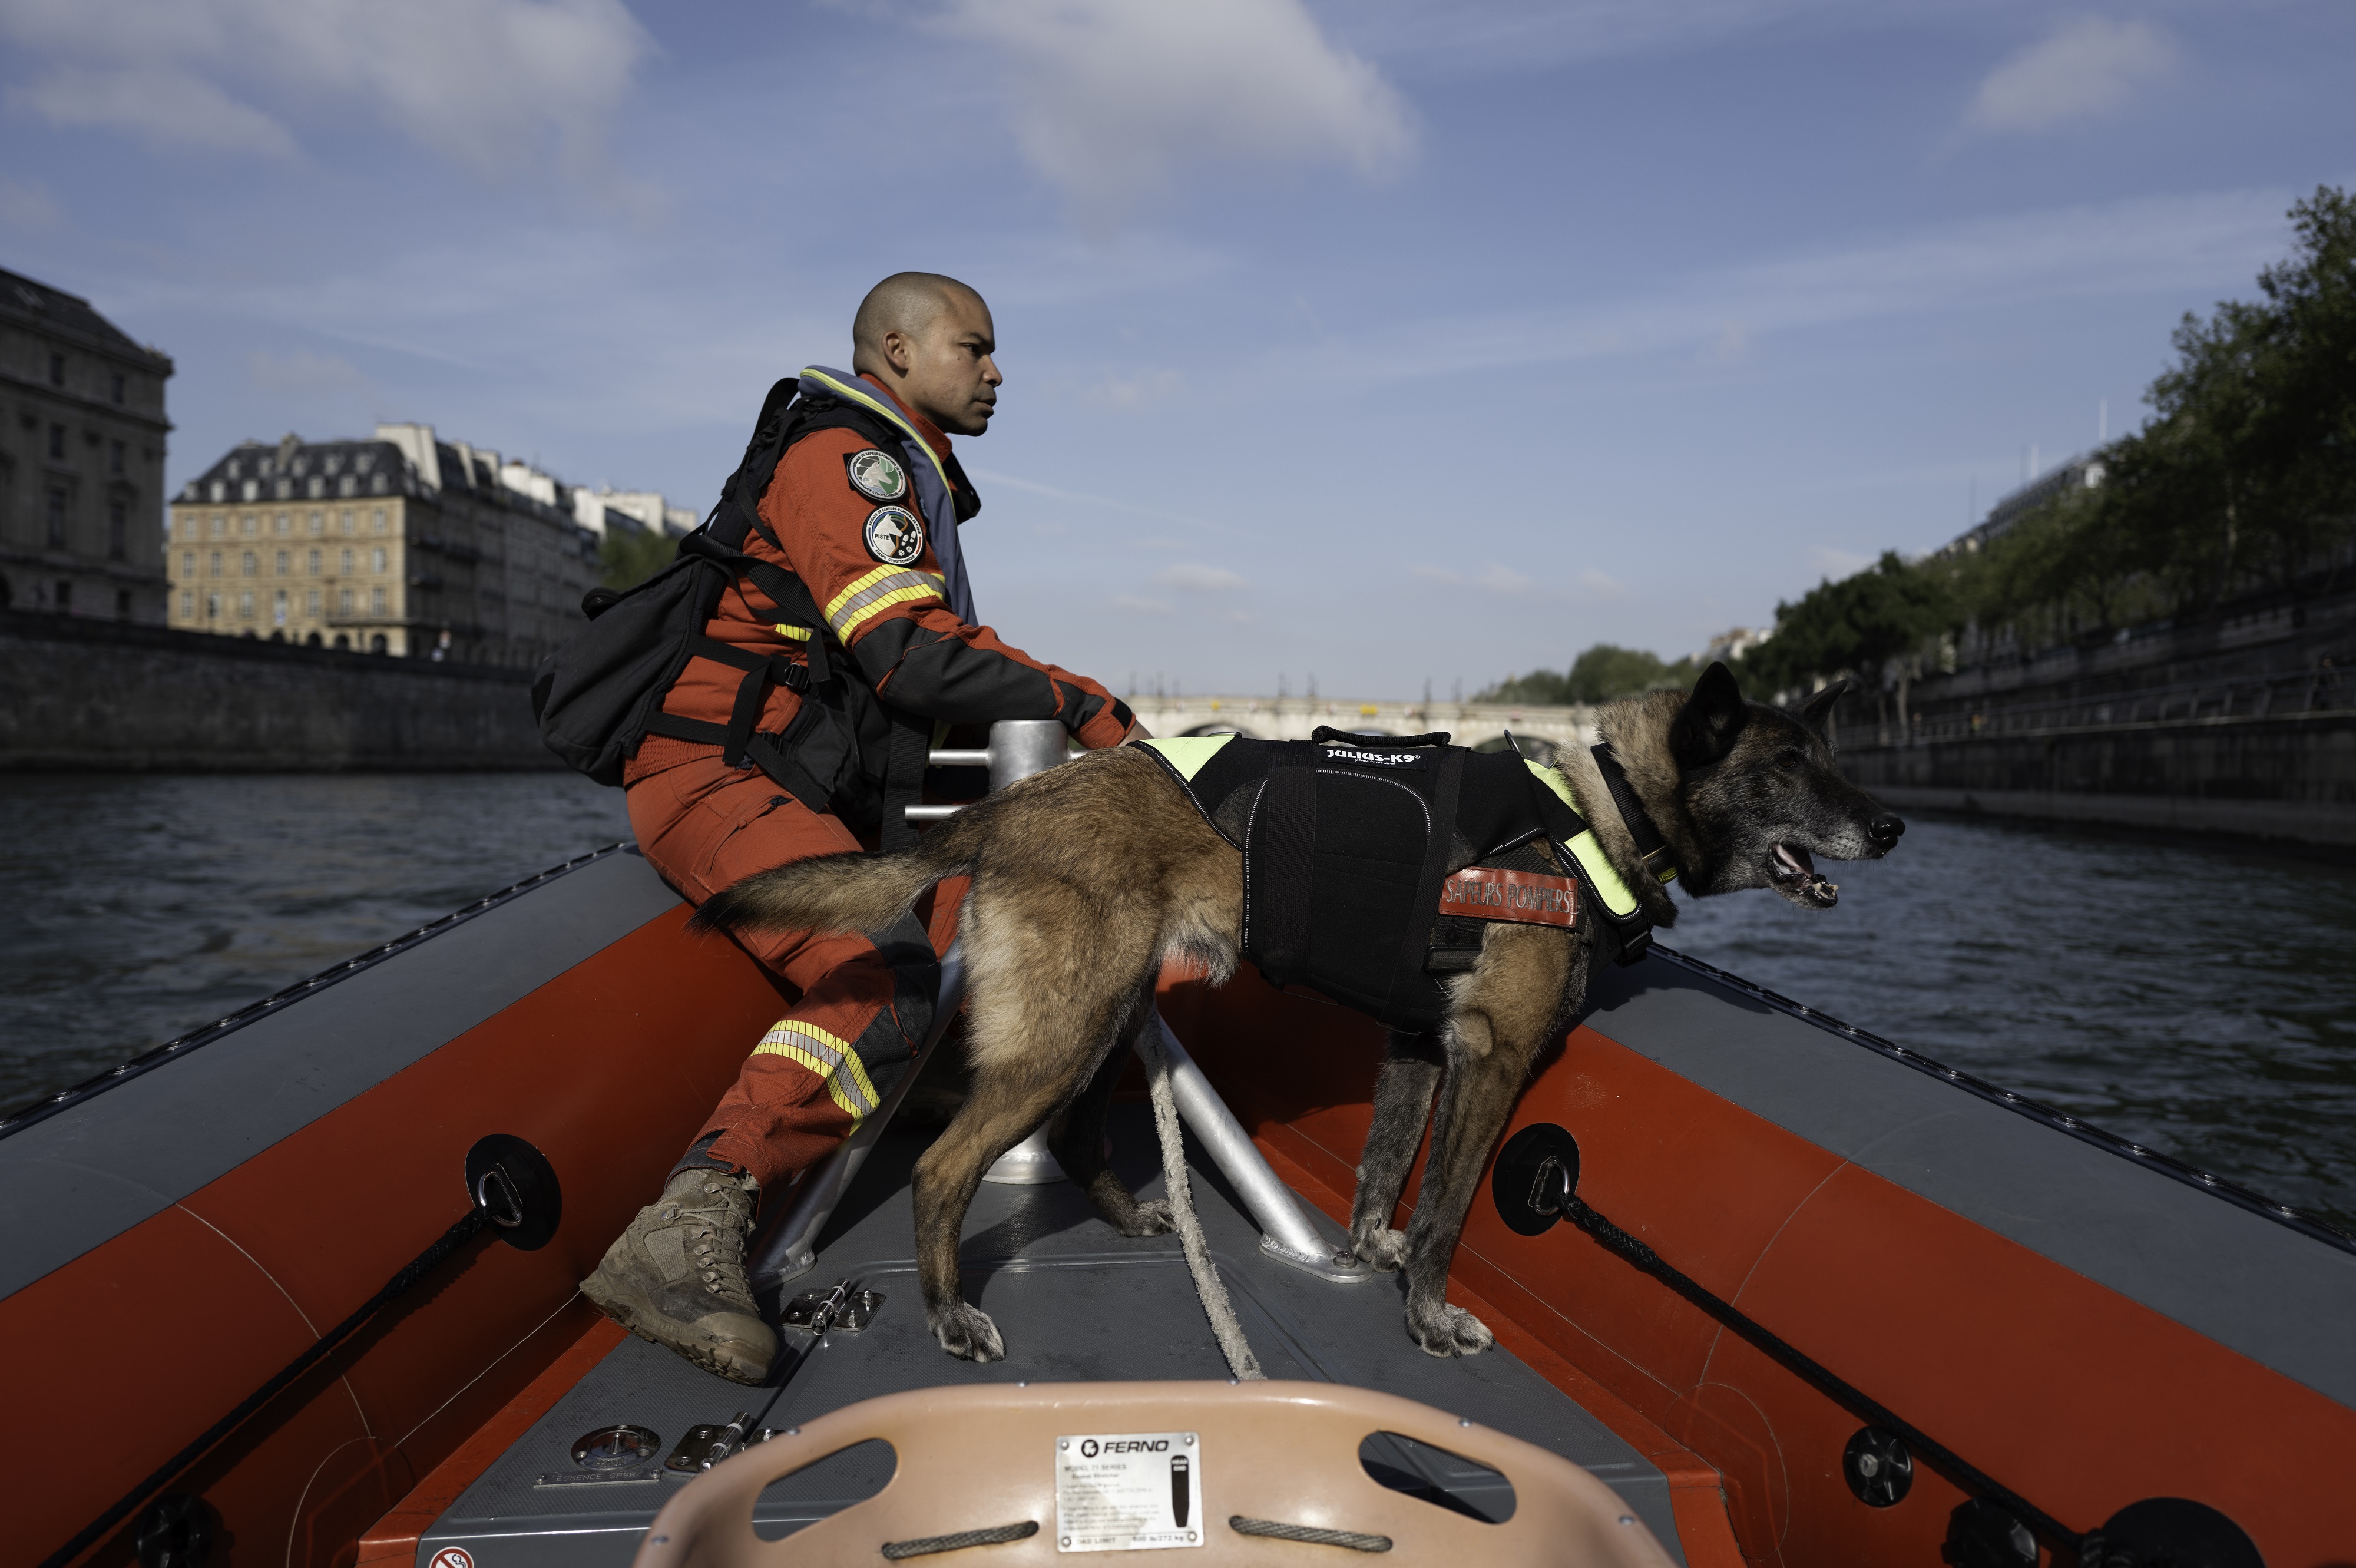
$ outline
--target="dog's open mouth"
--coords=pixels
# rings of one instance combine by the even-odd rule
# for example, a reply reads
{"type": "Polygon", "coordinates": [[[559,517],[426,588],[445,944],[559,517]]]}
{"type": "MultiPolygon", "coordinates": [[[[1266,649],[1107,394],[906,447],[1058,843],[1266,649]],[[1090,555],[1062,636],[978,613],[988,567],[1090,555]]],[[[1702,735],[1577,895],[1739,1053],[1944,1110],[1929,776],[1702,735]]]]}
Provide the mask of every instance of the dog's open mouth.
{"type": "Polygon", "coordinates": [[[1837,903],[1838,887],[1816,872],[1808,850],[1780,843],[1773,845],[1766,869],[1777,888],[1796,895],[1815,908],[1831,908],[1837,903]]]}

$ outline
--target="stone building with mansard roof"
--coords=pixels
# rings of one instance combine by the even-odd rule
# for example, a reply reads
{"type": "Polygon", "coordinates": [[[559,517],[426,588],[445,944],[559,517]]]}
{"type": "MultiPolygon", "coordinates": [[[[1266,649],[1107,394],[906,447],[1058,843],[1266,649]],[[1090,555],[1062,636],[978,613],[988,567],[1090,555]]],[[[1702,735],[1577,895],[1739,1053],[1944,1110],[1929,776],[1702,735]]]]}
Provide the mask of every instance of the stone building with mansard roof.
{"type": "Polygon", "coordinates": [[[597,532],[579,521],[573,489],[492,451],[438,437],[431,424],[380,424],[370,438],[309,442],[291,434],[273,445],[244,441],[185,487],[170,509],[171,625],[188,629],[385,653],[530,668],[583,624],[580,599],[598,580],[597,532]]]}
{"type": "Polygon", "coordinates": [[[0,269],[0,607],[157,624],[166,619],[162,513],[166,440],[165,382],[175,371],[170,358],[127,337],[80,296],[0,269]]]}

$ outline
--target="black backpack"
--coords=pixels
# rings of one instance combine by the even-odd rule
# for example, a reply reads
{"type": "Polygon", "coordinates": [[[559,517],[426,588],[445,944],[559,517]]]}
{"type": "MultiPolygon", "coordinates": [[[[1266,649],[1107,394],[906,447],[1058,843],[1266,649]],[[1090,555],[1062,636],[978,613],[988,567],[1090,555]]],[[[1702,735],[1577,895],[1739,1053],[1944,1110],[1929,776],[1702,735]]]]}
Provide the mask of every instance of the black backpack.
{"type": "Polygon", "coordinates": [[[649,733],[720,745],[731,766],[756,766],[812,811],[830,811],[854,826],[881,824],[887,844],[911,836],[899,808],[917,798],[930,723],[886,707],[864,682],[799,578],[743,552],[750,532],[778,544],[758,516],[758,504],[786,448],[798,437],[824,428],[850,427],[888,451],[898,447],[898,434],[872,413],[842,400],[800,394],[797,379],[787,377],[769,391],[744,459],[704,522],[680,541],[675,561],[627,591],[594,588],[582,601],[590,623],[541,663],[530,693],[544,743],[569,766],[604,785],[620,785],[625,766],[649,733]],[[736,648],[705,635],[723,592],[742,573],[780,607],[781,623],[804,632],[807,665],[736,648]],[[702,657],[745,671],[726,725],[684,719],[660,712],[664,698],[691,657],[702,657]],[[783,683],[805,696],[802,710],[782,736],[755,731],[772,683],[783,683]]]}

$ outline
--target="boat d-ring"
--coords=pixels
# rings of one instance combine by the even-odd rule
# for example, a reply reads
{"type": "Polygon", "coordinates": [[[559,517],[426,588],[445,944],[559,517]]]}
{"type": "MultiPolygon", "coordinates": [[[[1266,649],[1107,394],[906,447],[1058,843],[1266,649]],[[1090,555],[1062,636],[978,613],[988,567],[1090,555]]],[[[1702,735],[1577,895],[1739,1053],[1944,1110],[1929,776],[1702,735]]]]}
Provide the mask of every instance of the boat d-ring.
{"type": "Polygon", "coordinates": [[[1569,1131],[1553,1123],[1533,1123],[1513,1135],[1500,1151],[1495,1161],[1492,1181],[1493,1197],[1501,1218],[1517,1235],[1540,1235],[1563,1218],[1577,1189],[1580,1165],[1578,1144],[1569,1131]]]}
{"type": "Polygon", "coordinates": [[[552,1240],[562,1219],[561,1189],[555,1172],[544,1155],[525,1140],[510,1134],[494,1133],[478,1140],[466,1154],[465,1167],[469,1197],[489,1221],[494,1236],[520,1251],[535,1251],[552,1240]]]}

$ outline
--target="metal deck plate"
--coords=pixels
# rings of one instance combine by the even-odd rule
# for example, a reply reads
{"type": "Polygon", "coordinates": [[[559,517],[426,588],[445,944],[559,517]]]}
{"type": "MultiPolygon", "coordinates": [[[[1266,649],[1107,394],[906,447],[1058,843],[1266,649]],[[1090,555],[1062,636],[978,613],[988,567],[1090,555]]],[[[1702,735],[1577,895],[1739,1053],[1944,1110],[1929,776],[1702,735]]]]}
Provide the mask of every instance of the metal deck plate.
{"type": "MultiPolygon", "coordinates": [[[[627,1563],[660,1503],[682,1480],[552,1488],[536,1485],[542,1474],[571,1469],[572,1441],[599,1426],[626,1422],[655,1430],[667,1448],[690,1427],[755,1411],[758,1425],[787,1427],[862,1399],[909,1389],[953,1383],[1226,1377],[1174,1236],[1131,1240],[1112,1233],[1071,1185],[983,1186],[969,1214],[961,1250],[968,1297],[991,1315],[1008,1346],[1007,1360],[980,1367],[947,1357],[926,1330],[914,1262],[907,1176],[930,1133],[887,1132],[830,1224],[816,1269],[787,1286],[789,1293],[850,1276],[888,1299],[864,1333],[831,1337],[797,1361],[810,1341],[789,1333],[771,1388],[744,1389],[633,1337],[616,1348],[455,1502],[422,1539],[419,1568],[444,1546],[464,1546],[479,1568],[627,1563]]],[[[1426,1357],[1407,1337],[1395,1281],[1337,1288],[1259,1255],[1257,1232],[1216,1174],[1194,1165],[1193,1185],[1204,1226],[1248,1336],[1270,1378],[1333,1381],[1381,1389],[1462,1416],[1561,1454],[1611,1484],[1682,1565],[1665,1479],[1656,1467],[1529,1368],[1503,1349],[1456,1361],[1426,1357]]],[[[874,1493],[890,1474],[884,1450],[876,1447],[798,1472],[766,1490],[755,1520],[764,1535],[781,1535],[874,1493]]],[[[1114,1107],[1116,1165],[1143,1197],[1162,1192],[1150,1120],[1143,1106],[1114,1107]]],[[[1483,1473],[1451,1472],[1444,1456],[1398,1450],[1383,1457],[1477,1509],[1488,1507],[1483,1473]]],[[[1340,1245],[1341,1230],[1320,1216],[1317,1223],[1340,1245]]]]}

